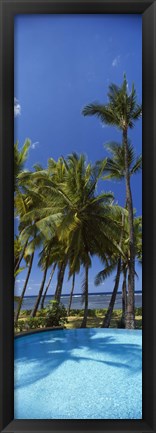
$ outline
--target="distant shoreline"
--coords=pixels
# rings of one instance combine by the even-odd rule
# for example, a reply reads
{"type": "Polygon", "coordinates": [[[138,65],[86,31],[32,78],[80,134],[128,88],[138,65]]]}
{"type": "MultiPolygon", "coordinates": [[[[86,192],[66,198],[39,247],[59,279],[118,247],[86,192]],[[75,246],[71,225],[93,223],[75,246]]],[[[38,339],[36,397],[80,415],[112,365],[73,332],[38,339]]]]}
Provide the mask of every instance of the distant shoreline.
{"type": "MultiPolygon", "coordinates": [[[[93,293],[88,293],[89,296],[106,295],[110,295],[113,293],[111,292],[95,292],[93,293]]],[[[23,297],[26,298],[30,298],[30,297],[34,298],[38,295],[27,295],[23,297]]],[[[70,295],[70,293],[66,294],[61,294],[61,297],[69,297],[70,295]]],[[[82,296],[82,293],[77,293],[73,294],[73,298],[75,296],[82,296]]],[[[135,294],[142,294],[142,290],[137,290],[139,291],[135,291],[135,294]]],[[[50,296],[54,296],[54,294],[48,294],[47,297],[50,296]]],[[[118,294],[122,294],[121,290],[120,292],[119,290],[118,294]]]]}

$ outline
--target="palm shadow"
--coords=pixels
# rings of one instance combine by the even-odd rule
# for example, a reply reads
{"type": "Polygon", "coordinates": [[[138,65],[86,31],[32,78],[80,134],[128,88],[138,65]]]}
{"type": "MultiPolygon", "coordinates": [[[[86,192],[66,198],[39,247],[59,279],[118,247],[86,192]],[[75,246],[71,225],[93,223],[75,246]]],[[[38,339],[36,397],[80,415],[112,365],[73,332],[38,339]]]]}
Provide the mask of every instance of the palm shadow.
{"type": "Polygon", "coordinates": [[[22,337],[15,340],[15,389],[24,387],[32,384],[46,377],[56,370],[61,365],[68,360],[75,362],[75,366],[82,361],[92,361],[120,369],[122,368],[126,369],[128,374],[133,375],[141,371],[141,347],[139,344],[129,343],[118,343],[114,337],[110,335],[105,336],[95,335],[94,329],[89,329],[86,335],[83,329],[81,330],[68,330],[48,332],[42,333],[42,339],[40,334],[35,334],[35,338],[31,337],[22,337]],[[18,372],[21,372],[21,367],[25,362],[25,367],[23,370],[23,374],[18,372]],[[84,356],[84,349],[86,354],[88,355],[84,356]],[[98,351],[98,359],[96,357],[98,351]]]}

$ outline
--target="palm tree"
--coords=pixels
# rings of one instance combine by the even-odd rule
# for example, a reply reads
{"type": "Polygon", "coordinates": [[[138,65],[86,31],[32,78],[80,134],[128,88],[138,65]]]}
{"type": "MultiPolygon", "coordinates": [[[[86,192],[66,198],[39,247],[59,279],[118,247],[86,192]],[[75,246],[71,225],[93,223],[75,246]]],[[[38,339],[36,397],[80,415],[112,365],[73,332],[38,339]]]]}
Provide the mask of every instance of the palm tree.
{"type": "MultiPolygon", "coordinates": [[[[24,202],[24,198],[20,190],[18,178],[19,174],[23,171],[24,165],[27,159],[30,146],[31,143],[29,139],[27,139],[24,144],[21,150],[19,150],[19,144],[17,141],[14,145],[14,181],[15,203],[15,216],[20,219],[21,214],[22,216],[26,211],[26,205],[24,202]]],[[[16,235],[14,242],[14,276],[18,275],[18,274],[20,270],[19,268],[22,260],[24,256],[26,247],[27,247],[27,241],[23,246],[20,241],[19,236],[16,235]]]]}
{"type": "Polygon", "coordinates": [[[71,289],[69,302],[68,309],[68,316],[69,316],[71,308],[73,295],[75,284],[75,273],[73,273],[72,280],[72,285],[71,289]]]}
{"type": "Polygon", "coordinates": [[[35,317],[42,297],[43,292],[46,279],[48,269],[49,265],[49,261],[50,255],[51,246],[52,245],[48,244],[43,249],[40,254],[39,266],[43,266],[43,275],[39,291],[35,304],[31,312],[30,318],[31,317],[35,317]]]}
{"type": "Polygon", "coordinates": [[[57,284],[54,298],[59,304],[60,302],[60,301],[62,290],[64,277],[67,264],[67,255],[64,259],[64,260],[61,261],[59,265],[58,274],[57,284]]]}
{"type": "Polygon", "coordinates": [[[123,275],[122,292],[122,312],[121,323],[122,327],[125,327],[125,322],[127,307],[127,273],[128,267],[127,265],[123,263],[122,270],[123,268],[123,275]]]}
{"type": "MultiPolygon", "coordinates": [[[[54,160],[49,160],[48,170],[43,170],[41,166],[35,166],[35,172],[24,172],[19,175],[19,182],[25,185],[24,191],[31,204],[29,211],[22,216],[20,226],[22,232],[22,236],[29,233],[31,231],[32,223],[35,224],[36,228],[43,240],[43,242],[51,242],[53,238],[53,247],[51,243],[51,252],[49,256],[48,263],[44,263],[43,266],[44,271],[41,285],[35,305],[31,313],[32,317],[35,316],[41,299],[45,283],[48,266],[53,263],[55,259],[60,263],[60,255],[61,253],[59,240],[56,237],[56,227],[62,217],[62,210],[64,210],[64,203],[62,203],[62,197],[60,192],[60,197],[57,189],[56,178],[62,181],[61,173],[62,159],[60,158],[58,162],[59,172],[60,170],[59,176],[57,176],[57,165],[54,160]],[[50,182],[51,189],[49,189],[49,184],[50,182]]],[[[63,280],[62,278],[60,287],[58,287],[58,297],[60,298],[63,280]]],[[[44,262],[44,254],[40,261],[44,262]]],[[[60,284],[60,276],[58,279],[58,284],[60,284]]],[[[47,288],[48,289],[50,282],[47,288]]]]}
{"type": "Polygon", "coordinates": [[[116,274],[114,287],[111,298],[107,312],[103,320],[101,328],[108,328],[110,325],[112,315],[115,303],[117,291],[118,291],[119,284],[121,272],[121,256],[119,256],[117,266],[117,270],[116,274]]]}
{"type": "Polygon", "coordinates": [[[28,263],[28,270],[24,284],[21,295],[18,298],[18,302],[17,309],[15,315],[15,327],[17,324],[21,308],[23,301],[23,299],[25,294],[29,279],[32,268],[33,261],[34,257],[34,252],[30,255],[32,256],[27,257],[26,260],[28,263]]]}
{"type": "Polygon", "coordinates": [[[31,143],[32,142],[28,139],[26,139],[22,148],[19,151],[19,144],[17,141],[14,145],[14,190],[16,191],[18,188],[18,175],[23,171],[25,162],[26,162],[28,155],[29,150],[31,143]]]}
{"type": "Polygon", "coordinates": [[[42,298],[41,305],[41,309],[45,308],[44,307],[44,304],[46,296],[52,280],[57,264],[58,263],[54,263],[51,270],[48,282],[44,293],[42,298]]]}
{"type": "Polygon", "coordinates": [[[25,251],[27,244],[26,244],[23,246],[20,240],[19,235],[16,235],[14,241],[14,278],[24,269],[20,267],[21,262],[24,257],[25,251]]]}
{"type": "MultiPolygon", "coordinates": [[[[70,275],[78,271],[82,265],[86,273],[83,285],[83,297],[85,305],[84,312],[84,319],[82,325],[86,326],[88,307],[88,274],[92,256],[96,254],[103,260],[107,260],[116,251],[121,252],[119,245],[121,226],[118,221],[121,209],[113,204],[113,195],[110,193],[104,193],[97,195],[96,189],[97,183],[106,162],[104,162],[102,168],[92,167],[91,164],[87,164],[83,155],[71,154],[66,161],[60,157],[57,164],[54,160],[49,160],[47,170],[41,170],[31,173],[23,173],[19,178],[29,179],[29,196],[31,197],[33,204],[32,208],[22,218],[22,224],[26,224],[26,233],[28,233],[33,223],[46,242],[51,242],[56,250],[49,259],[49,264],[57,262],[59,269],[55,298],[60,300],[64,275],[66,266],[68,266],[70,275]]],[[[43,281],[40,288],[38,300],[43,292],[43,281]]]]}
{"type": "MultiPolygon", "coordinates": [[[[125,326],[125,319],[127,304],[127,274],[129,263],[130,257],[129,242],[129,238],[128,217],[126,214],[126,209],[122,216],[122,229],[120,243],[121,248],[123,253],[122,256],[116,253],[112,257],[107,265],[103,270],[98,273],[95,279],[95,284],[98,285],[107,279],[117,267],[114,288],[111,297],[109,305],[105,316],[102,323],[102,327],[109,327],[115,303],[117,292],[119,287],[119,283],[121,274],[123,274],[122,293],[122,315],[121,322],[122,326],[125,326]]],[[[134,217],[134,226],[135,248],[135,256],[138,260],[141,254],[142,246],[142,221],[141,217],[134,217]]],[[[135,275],[137,278],[137,274],[135,271],[135,275]]]]}
{"type": "MultiPolygon", "coordinates": [[[[130,257],[129,237],[128,232],[129,234],[129,230],[128,225],[129,225],[127,217],[125,215],[125,222],[124,220],[125,228],[125,236],[127,232],[127,234],[124,238],[122,247],[124,252],[124,257],[122,257],[122,271],[123,275],[122,294],[122,311],[121,326],[125,326],[126,321],[127,301],[127,273],[129,265],[130,257]]],[[[134,215],[134,252],[136,260],[141,263],[142,251],[142,217],[135,217],[134,215]]],[[[139,278],[136,272],[136,271],[135,272],[135,277],[139,278]]],[[[129,274],[128,277],[129,279],[129,274]]]]}
{"type": "Polygon", "coordinates": [[[133,204],[130,183],[130,176],[128,160],[128,128],[133,129],[135,121],[139,119],[142,113],[142,107],[137,103],[136,92],[133,83],[131,93],[128,92],[128,85],[125,74],[121,87],[114,84],[109,85],[108,100],[110,101],[106,104],[102,105],[98,103],[93,103],[85,107],[82,112],[84,116],[91,115],[96,115],[104,123],[110,126],[115,126],[122,131],[122,141],[124,149],[124,153],[126,193],[127,205],[129,220],[130,248],[129,276],[128,295],[128,301],[126,319],[126,328],[134,328],[135,326],[134,294],[135,288],[134,276],[135,272],[134,245],[134,237],[133,214],[133,204]]]}
{"type": "MultiPolygon", "coordinates": [[[[95,284],[98,285],[104,280],[111,275],[112,272],[117,268],[114,287],[106,314],[104,317],[101,328],[102,327],[107,329],[110,325],[112,315],[116,299],[116,297],[119,286],[121,272],[121,268],[122,260],[121,254],[116,254],[111,257],[110,263],[109,261],[108,265],[105,268],[105,269],[98,273],[95,280],[95,284]]],[[[124,228],[125,214],[125,210],[123,210],[122,215],[122,223],[120,241],[119,245],[123,250],[122,242],[123,244],[124,228]]]]}
{"type": "Polygon", "coordinates": [[[119,252],[117,242],[119,238],[120,229],[117,220],[117,212],[121,214],[121,210],[117,207],[113,206],[113,195],[104,193],[98,196],[95,195],[96,188],[99,177],[99,173],[89,165],[87,167],[84,157],[73,154],[68,159],[66,163],[67,167],[66,181],[62,189],[68,201],[69,206],[67,214],[59,226],[60,236],[61,240],[67,243],[67,251],[69,255],[69,260],[71,269],[71,273],[74,272],[78,262],[82,264],[85,272],[83,286],[83,299],[85,304],[83,321],[81,326],[86,327],[88,308],[88,274],[92,255],[97,254],[103,258],[107,255],[112,255],[114,249],[119,252]],[[71,253],[74,258],[71,260],[71,253]]]}
{"type": "MultiPolygon", "coordinates": [[[[110,152],[111,156],[107,158],[107,163],[104,170],[106,174],[103,178],[104,180],[109,179],[114,179],[120,181],[125,178],[125,160],[124,156],[125,150],[123,144],[121,145],[115,142],[110,142],[105,145],[106,149],[110,152]]],[[[134,148],[129,140],[128,143],[128,163],[130,176],[138,173],[142,168],[142,155],[136,156],[135,153],[134,148]]],[[[127,277],[127,272],[129,264],[129,258],[127,262],[122,261],[123,278],[122,291],[122,318],[121,322],[123,327],[125,325],[125,321],[127,306],[127,285],[126,281],[127,277]]],[[[125,208],[127,208],[127,204],[126,202],[125,208]]]]}

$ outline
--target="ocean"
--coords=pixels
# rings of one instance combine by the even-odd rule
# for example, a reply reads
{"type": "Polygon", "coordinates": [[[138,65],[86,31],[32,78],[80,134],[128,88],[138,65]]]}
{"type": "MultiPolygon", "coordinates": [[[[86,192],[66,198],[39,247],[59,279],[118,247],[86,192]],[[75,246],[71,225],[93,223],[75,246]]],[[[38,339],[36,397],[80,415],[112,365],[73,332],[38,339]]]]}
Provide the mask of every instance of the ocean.
{"type": "MultiPolygon", "coordinates": [[[[98,309],[107,308],[109,304],[111,296],[111,294],[107,292],[108,293],[96,294],[98,293],[89,294],[89,309],[98,309]]],[[[23,301],[22,308],[22,310],[30,310],[32,309],[34,305],[36,300],[36,296],[26,296],[23,301]]],[[[82,299],[82,295],[80,294],[74,294],[73,297],[71,309],[83,309],[82,299]]],[[[135,306],[137,307],[141,307],[142,305],[142,292],[136,292],[135,295],[135,306]]],[[[121,309],[122,305],[122,297],[121,293],[118,293],[116,299],[115,305],[115,309],[121,309]]],[[[69,299],[70,295],[63,295],[62,294],[61,299],[62,305],[63,303],[65,307],[68,307],[69,303],[69,299]]],[[[46,297],[45,303],[45,307],[48,305],[49,301],[53,300],[54,296],[50,295],[46,297]]]]}

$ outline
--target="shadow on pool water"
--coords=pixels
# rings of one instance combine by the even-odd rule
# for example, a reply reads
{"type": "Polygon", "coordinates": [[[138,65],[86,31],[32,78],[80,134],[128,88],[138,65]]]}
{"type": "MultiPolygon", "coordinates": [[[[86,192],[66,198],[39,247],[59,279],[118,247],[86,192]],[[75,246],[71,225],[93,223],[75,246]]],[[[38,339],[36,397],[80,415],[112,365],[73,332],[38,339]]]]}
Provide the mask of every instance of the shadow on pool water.
{"type": "MultiPolygon", "coordinates": [[[[87,363],[90,361],[110,366],[119,369],[126,369],[128,374],[134,375],[141,371],[141,345],[136,343],[131,343],[125,342],[126,338],[124,335],[123,342],[120,340],[124,331],[114,336],[110,335],[104,336],[104,331],[100,330],[97,334],[94,330],[89,329],[86,335],[84,330],[61,331],[47,332],[40,334],[34,334],[31,336],[26,336],[15,340],[15,389],[33,384],[47,376],[53,372],[64,363],[71,361],[77,363],[84,361],[87,363]],[[24,364],[24,368],[20,367],[24,364]],[[33,370],[33,374],[29,373],[33,370]]],[[[139,331],[131,331],[134,332],[141,332],[139,331]]]]}

